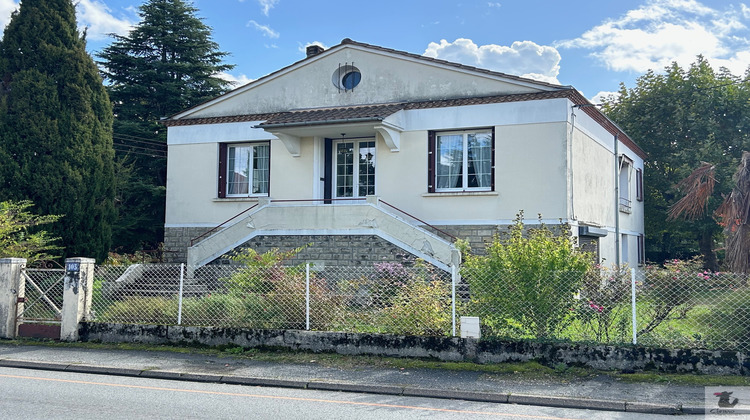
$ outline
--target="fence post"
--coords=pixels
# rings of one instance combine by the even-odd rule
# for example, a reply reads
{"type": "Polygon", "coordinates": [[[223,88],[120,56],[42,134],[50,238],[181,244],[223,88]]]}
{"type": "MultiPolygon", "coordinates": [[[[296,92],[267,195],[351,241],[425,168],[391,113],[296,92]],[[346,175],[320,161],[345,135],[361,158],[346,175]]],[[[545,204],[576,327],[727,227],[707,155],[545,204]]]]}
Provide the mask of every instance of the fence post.
{"type": "Polygon", "coordinates": [[[83,319],[88,319],[91,308],[95,264],[95,260],[91,258],[67,258],[65,261],[65,274],[64,281],[63,302],[61,318],[61,334],[60,339],[64,341],[77,341],[79,337],[79,324],[83,319]]]}
{"type": "Polygon", "coordinates": [[[631,297],[632,327],[633,345],[637,344],[637,328],[636,305],[636,272],[635,268],[631,268],[631,297]]]}
{"type": "Polygon", "coordinates": [[[305,292],[306,296],[305,295],[306,307],[306,330],[310,330],[310,264],[308,261],[306,264],[305,288],[305,292]]]}
{"type": "Polygon", "coordinates": [[[177,325],[181,325],[182,310],[183,296],[184,274],[184,270],[185,264],[181,262],[180,267],[179,289],[178,300],[178,306],[177,325]]]}
{"type": "Polygon", "coordinates": [[[452,331],[452,336],[455,337],[456,335],[456,286],[458,278],[458,270],[455,265],[451,265],[451,309],[452,331]]]}
{"type": "Polygon", "coordinates": [[[4,338],[11,339],[15,338],[17,331],[17,325],[16,320],[18,312],[18,297],[24,295],[23,290],[25,283],[21,276],[23,270],[25,269],[27,260],[24,258],[2,258],[0,261],[0,338],[4,338]]]}

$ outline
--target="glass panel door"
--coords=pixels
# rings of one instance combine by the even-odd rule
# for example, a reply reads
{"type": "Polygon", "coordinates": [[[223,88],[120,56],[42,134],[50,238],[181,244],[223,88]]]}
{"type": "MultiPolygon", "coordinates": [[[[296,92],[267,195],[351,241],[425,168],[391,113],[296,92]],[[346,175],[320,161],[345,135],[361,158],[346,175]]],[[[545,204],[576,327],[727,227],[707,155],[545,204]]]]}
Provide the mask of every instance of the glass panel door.
{"type": "Polygon", "coordinates": [[[335,198],[358,198],[375,194],[375,140],[363,140],[341,141],[335,142],[333,147],[334,177],[335,184],[333,189],[335,198]]]}

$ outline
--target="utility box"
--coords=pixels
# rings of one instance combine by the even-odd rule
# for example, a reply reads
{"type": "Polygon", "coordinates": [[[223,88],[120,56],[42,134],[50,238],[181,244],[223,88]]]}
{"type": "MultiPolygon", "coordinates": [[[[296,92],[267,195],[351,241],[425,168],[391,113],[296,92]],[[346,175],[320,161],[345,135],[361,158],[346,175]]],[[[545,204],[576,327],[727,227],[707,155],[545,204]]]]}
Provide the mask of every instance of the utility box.
{"type": "Polygon", "coordinates": [[[480,323],[479,317],[473,317],[461,316],[460,319],[460,330],[461,338],[481,338],[480,323]]]}

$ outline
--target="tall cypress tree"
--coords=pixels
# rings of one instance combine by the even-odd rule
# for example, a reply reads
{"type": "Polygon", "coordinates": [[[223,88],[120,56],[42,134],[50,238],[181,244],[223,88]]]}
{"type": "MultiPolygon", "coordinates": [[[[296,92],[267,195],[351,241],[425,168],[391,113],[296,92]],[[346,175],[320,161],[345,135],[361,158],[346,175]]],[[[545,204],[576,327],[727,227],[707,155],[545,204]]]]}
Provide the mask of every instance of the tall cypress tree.
{"type": "Polygon", "coordinates": [[[115,115],[114,136],[117,150],[132,150],[120,167],[129,168],[121,178],[127,179],[118,193],[119,219],[115,227],[114,236],[117,244],[125,251],[154,246],[163,239],[164,206],[166,175],[166,129],[158,123],[159,119],[173,114],[226,92],[230,86],[228,81],[218,78],[216,74],[235,67],[222,62],[228,53],[220,51],[211,36],[211,29],[196,16],[197,9],[184,0],[149,0],[140,7],[141,20],[127,36],[114,35],[114,42],[98,55],[113,103],[115,115]]]}
{"type": "Polygon", "coordinates": [[[63,218],[48,229],[52,235],[61,237],[65,256],[84,256],[104,260],[111,245],[111,225],[115,217],[112,133],[112,107],[95,63],[85,50],[85,39],[77,31],[74,6],[71,0],[22,0],[18,11],[13,14],[0,43],[0,167],[0,199],[32,200],[42,214],[61,214],[63,218]]]}

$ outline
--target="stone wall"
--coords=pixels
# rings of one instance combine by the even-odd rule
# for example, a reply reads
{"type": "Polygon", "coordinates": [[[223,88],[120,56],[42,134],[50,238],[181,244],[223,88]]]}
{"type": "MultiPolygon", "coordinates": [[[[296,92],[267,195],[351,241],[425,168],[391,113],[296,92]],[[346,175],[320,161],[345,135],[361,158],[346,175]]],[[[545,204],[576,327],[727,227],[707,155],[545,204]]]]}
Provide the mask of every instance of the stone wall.
{"type": "MultiPolygon", "coordinates": [[[[448,225],[446,226],[434,226],[437,228],[452,235],[457,238],[468,241],[474,254],[484,255],[487,243],[492,241],[494,235],[502,235],[508,231],[508,225],[448,225]]],[[[439,232],[433,232],[439,235],[439,232]]]]}
{"type": "MultiPolygon", "coordinates": [[[[417,257],[405,250],[374,235],[282,235],[276,236],[264,235],[253,238],[240,247],[250,247],[261,253],[276,248],[285,251],[310,244],[291,261],[296,263],[308,261],[313,261],[325,266],[351,266],[370,265],[375,262],[398,262],[409,266],[417,257]]],[[[485,255],[486,244],[492,240],[495,235],[505,236],[510,225],[446,225],[435,227],[460,239],[468,240],[474,254],[485,255]]],[[[211,229],[204,227],[186,227],[182,228],[166,228],[164,244],[165,250],[165,262],[186,262],[186,251],[191,239],[196,237],[211,229]]],[[[451,240],[447,236],[433,229],[426,228],[433,233],[446,239],[451,240]]]]}
{"type": "Polygon", "coordinates": [[[585,366],[602,370],[655,370],[665,372],[688,372],[706,374],[750,375],[750,358],[743,352],[717,351],[694,349],[662,349],[637,346],[588,345],[575,343],[547,343],[527,341],[478,340],[471,338],[416,336],[404,336],[381,334],[323,332],[296,330],[253,330],[234,328],[200,327],[153,325],[139,325],[83,322],[79,324],[79,334],[81,341],[93,341],[123,343],[180,344],[218,346],[234,345],[246,348],[268,347],[317,352],[332,352],[341,354],[431,358],[447,361],[471,361],[480,363],[522,362],[535,360],[547,366],[554,367],[563,364],[570,366],[585,366]]]}
{"type": "Polygon", "coordinates": [[[306,247],[289,262],[295,264],[306,262],[314,262],[319,266],[370,266],[374,263],[383,262],[397,262],[407,266],[412,265],[417,257],[405,250],[375,235],[293,235],[267,236],[257,236],[244,244],[239,248],[248,247],[262,253],[277,247],[280,251],[287,251],[295,248],[306,247]]]}
{"type": "Polygon", "coordinates": [[[187,249],[190,245],[191,239],[195,238],[212,229],[208,227],[169,227],[165,228],[164,245],[164,262],[169,263],[183,263],[187,261],[187,249]]]}

